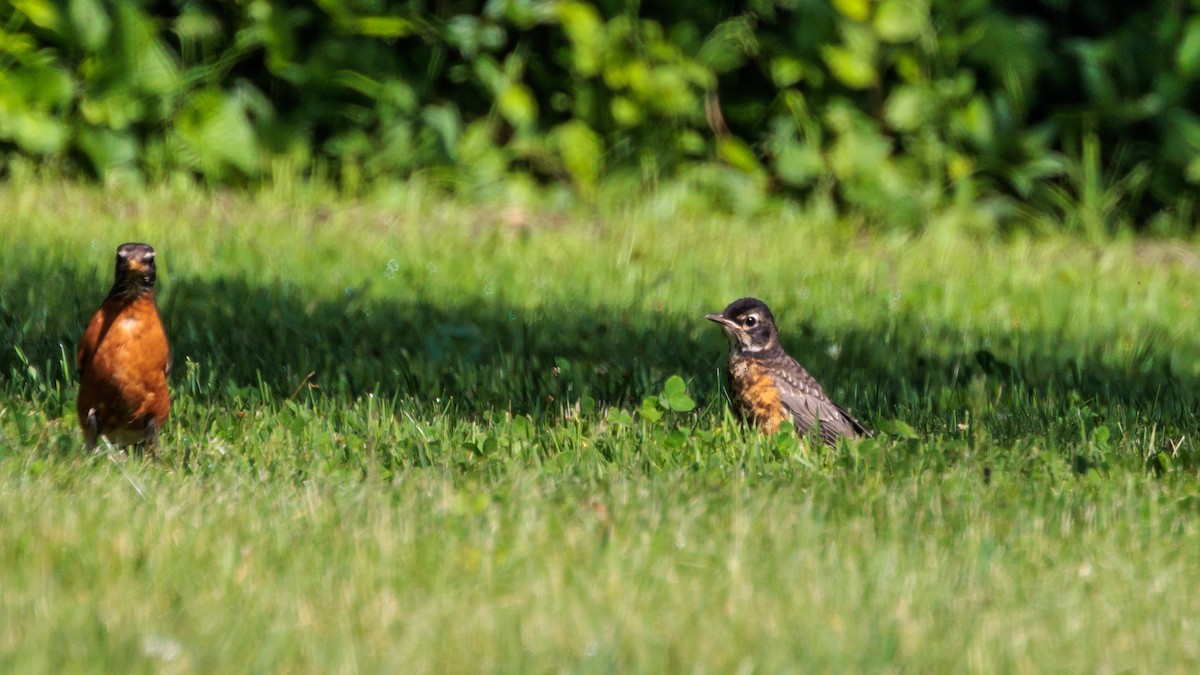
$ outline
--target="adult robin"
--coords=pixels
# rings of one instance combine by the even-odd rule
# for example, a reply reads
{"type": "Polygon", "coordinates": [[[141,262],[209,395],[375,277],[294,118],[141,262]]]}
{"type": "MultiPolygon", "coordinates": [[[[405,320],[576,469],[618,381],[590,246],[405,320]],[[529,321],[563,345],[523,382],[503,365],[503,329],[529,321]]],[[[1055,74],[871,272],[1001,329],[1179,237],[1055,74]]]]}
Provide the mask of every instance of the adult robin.
{"type": "Polygon", "coordinates": [[[829,446],[835,445],[839,437],[857,438],[871,436],[871,432],[847,411],[829,399],[818,382],[795,360],[783,350],[773,315],[765,303],[755,298],[742,298],[731,303],[720,314],[708,314],[705,318],[720,324],[731,346],[728,368],[729,385],[736,410],[742,418],[772,433],[776,431],[782,421],[790,419],[799,432],[806,435],[815,427],[822,441],[829,446]]]}
{"type": "Polygon", "coordinates": [[[117,248],[115,278],[111,290],[87,326],[77,351],[77,365],[81,379],[77,402],[78,415],[89,448],[95,447],[99,436],[103,435],[111,442],[119,445],[144,443],[152,449],[156,446],[158,434],[169,414],[170,398],[167,382],[169,366],[169,345],[155,302],[156,265],[154,248],[144,243],[126,243],[117,248]]]}

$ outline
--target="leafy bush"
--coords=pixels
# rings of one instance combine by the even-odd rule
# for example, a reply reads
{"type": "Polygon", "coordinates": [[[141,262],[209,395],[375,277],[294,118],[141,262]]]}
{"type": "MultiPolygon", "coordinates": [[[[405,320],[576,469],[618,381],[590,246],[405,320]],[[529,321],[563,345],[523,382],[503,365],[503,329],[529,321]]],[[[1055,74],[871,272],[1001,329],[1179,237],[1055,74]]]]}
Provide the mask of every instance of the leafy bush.
{"type": "Polygon", "coordinates": [[[104,179],[159,178],[182,171],[212,182],[239,184],[303,172],[332,175],[349,189],[419,173],[453,188],[477,193],[517,175],[567,184],[586,201],[604,184],[648,186],[681,176],[743,202],[757,195],[825,196],[892,223],[918,225],[932,206],[970,199],[996,223],[1026,211],[1099,232],[1166,212],[1189,214],[1200,177],[1200,117],[1194,112],[1200,68],[1200,11],[1163,0],[1129,6],[1007,0],[752,0],[736,12],[721,3],[668,3],[651,8],[610,0],[493,0],[486,3],[365,0],[205,2],[201,1],[11,0],[0,7],[0,145],[8,155],[83,168],[104,179]]]}

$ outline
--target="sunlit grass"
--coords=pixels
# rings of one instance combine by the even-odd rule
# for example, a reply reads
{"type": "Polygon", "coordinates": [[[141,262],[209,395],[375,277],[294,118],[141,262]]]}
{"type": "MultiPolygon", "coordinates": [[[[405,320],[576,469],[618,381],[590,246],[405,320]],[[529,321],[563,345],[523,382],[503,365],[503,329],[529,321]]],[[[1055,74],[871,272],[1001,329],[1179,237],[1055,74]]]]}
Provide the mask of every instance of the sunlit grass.
{"type": "Polygon", "coordinates": [[[123,193],[34,180],[0,189],[0,672],[642,671],[1194,671],[1200,661],[1197,585],[1200,557],[1195,447],[1200,324],[1190,304],[1200,296],[1200,250],[1190,243],[1016,238],[979,241],[934,227],[924,234],[874,233],[816,207],[745,219],[696,210],[683,192],[589,210],[455,204],[415,187],[352,203],[315,191],[247,197],[182,188],[123,193]],[[160,252],[161,308],[173,342],[174,407],[159,460],[84,453],[73,410],[75,340],[108,287],[114,248],[128,240],[147,240],[160,252]],[[768,301],[780,321],[786,347],[881,438],[832,450],[806,448],[788,435],[765,437],[737,426],[721,391],[725,340],[702,316],[747,293],[768,301]],[[671,374],[682,375],[699,407],[690,413],[647,414],[671,374]]]}

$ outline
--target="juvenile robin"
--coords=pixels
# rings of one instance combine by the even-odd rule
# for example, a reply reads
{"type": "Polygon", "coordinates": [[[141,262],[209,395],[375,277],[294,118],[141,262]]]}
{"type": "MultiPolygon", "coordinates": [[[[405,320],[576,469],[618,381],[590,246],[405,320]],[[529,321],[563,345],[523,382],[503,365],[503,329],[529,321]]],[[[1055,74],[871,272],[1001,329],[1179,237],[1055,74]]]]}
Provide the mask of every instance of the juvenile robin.
{"type": "Polygon", "coordinates": [[[81,379],[77,402],[78,415],[89,448],[95,447],[100,434],[117,445],[144,443],[152,449],[156,446],[158,434],[169,414],[170,398],[167,382],[169,366],[169,346],[155,302],[156,265],[154,248],[143,243],[126,243],[117,248],[115,278],[112,288],[87,326],[77,351],[77,365],[81,379]]]}
{"type": "Polygon", "coordinates": [[[847,411],[829,399],[818,382],[795,360],[782,349],[773,315],[767,305],[755,298],[742,298],[731,303],[720,314],[708,314],[705,318],[720,324],[731,346],[728,367],[729,387],[738,415],[773,434],[783,420],[791,419],[797,431],[807,435],[814,426],[825,445],[834,446],[839,436],[854,438],[871,436],[871,432],[847,411]]]}

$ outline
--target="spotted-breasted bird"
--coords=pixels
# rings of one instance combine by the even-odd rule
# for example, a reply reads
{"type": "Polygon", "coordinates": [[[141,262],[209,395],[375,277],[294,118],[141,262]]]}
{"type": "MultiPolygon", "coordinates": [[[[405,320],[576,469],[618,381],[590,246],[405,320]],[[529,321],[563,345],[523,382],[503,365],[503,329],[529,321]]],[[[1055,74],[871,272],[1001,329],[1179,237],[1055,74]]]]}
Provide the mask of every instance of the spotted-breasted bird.
{"type": "Polygon", "coordinates": [[[111,290],[91,319],[80,342],[76,362],[81,378],[77,402],[78,415],[88,446],[94,448],[100,435],[117,445],[144,443],[153,449],[157,443],[158,435],[169,414],[170,398],[167,381],[170,354],[168,341],[155,302],[156,263],[154,248],[144,243],[126,243],[117,248],[115,278],[111,290]]]}
{"type": "Polygon", "coordinates": [[[742,418],[772,433],[776,431],[782,421],[791,419],[797,431],[805,435],[815,427],[823,443],[833,446],[839,437],[858,438],[871,436],[871,432],[846,410],[829,399],[818,382],[794,359],[783,350],[773,315],[765,303],[755,298],[742,298],[731,303],[720,314],[708,314],[705,318],[720,324],[731,347],[728,365],[729,388],[736,410],[742,418]]]}

